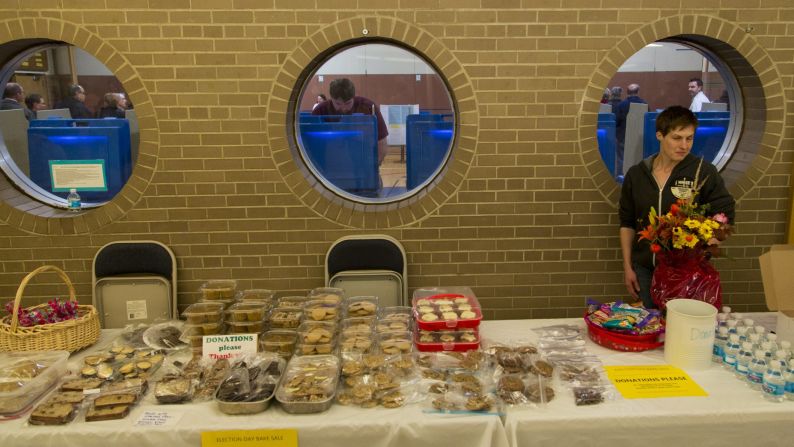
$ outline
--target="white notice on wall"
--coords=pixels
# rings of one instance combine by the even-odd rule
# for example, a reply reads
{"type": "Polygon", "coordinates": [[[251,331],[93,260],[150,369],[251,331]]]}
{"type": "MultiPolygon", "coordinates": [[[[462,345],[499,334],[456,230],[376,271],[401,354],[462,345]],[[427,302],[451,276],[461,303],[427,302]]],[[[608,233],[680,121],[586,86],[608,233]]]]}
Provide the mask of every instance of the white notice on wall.
{"type": "Polygon", "coordinates": [[[81,190],[106,191],[107,189],[104,160],[49,160],[51,174],[53,191],[67,191],[71,188],[75,188],[81,190]]]}
{"type": "Polygon", "coordinates": [[[154,410],[144,410],[143,412],[134,425],[137,426],[144,426],[148,427],[153,426],[172,426],[177,424],[183,416],[184,412],[170,409],[165,411],[160,409],[154,410]]]}
{"type": "Polygon", "coordinates": [[[147,319],[148,315],[147,310],[147,304],[146,300],[131,300],[126,302],[126,312],[128,320],[143,320],[147,319]]]}

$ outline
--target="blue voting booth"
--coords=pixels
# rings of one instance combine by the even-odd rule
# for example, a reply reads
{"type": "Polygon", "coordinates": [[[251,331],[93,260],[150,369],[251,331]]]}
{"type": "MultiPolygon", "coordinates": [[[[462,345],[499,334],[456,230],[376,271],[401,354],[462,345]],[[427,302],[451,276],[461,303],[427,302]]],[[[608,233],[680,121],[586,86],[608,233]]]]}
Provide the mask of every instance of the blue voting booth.
{"type": "MultiPolygon", "coordinates": [[[[721,148],[725,139],[730,121],[730,111],[711,111],[709,112],[696,112],[695,114],[698,119],[698,127],[695,134],[691,153],[708,161],[714,160],[721,148]]],[[[656,137],[656,133],[655,122],[658,112],[649,112],[645,114],[644,123],[643,148],[643,159],[659,151],[659,143],[656,137]]]]}
{"type": "Polygon", "coordinates": [[[599,113],[597,124],[597,140],[600,154],[608,170],[614,178],[616,174],[616,152],[617,148],[616,133],[616,121],[614,113],[599,113]]]}
{"type": "Polygon", "coordinates": [[[454,133],[454,124],[452,120],[452,115],[432,114],[419,113],[406,116],[406,188],[410,190],[420,185],[434,174],[437,169],[441,166],[448,152],[454,133]]]}
{"type": "Polygon", "coordinates": [[[311,163],[323,177],[336,186],[349,192],[364,193],[377,191],[379,187],[379,178],[377,152],[377,130],[376,117],[372,115],[299,115],[299,133],[305,153],[311,163]]]}
{"type": "Polygon", "coordinates": [[[80,190],[80,195],[83,202],[103,202],[111,200],[127,182],[132,171],[129,122],[125,119],[49,119],[45,120],[32,120],[28,129],[28,145],[31,180],[43,189],[64,198],[68,195],[68,191],[53,191],[50,162],[57,161],[66,162],[84,160],[101,160],[104,164],[106,190],[80,190]]]}

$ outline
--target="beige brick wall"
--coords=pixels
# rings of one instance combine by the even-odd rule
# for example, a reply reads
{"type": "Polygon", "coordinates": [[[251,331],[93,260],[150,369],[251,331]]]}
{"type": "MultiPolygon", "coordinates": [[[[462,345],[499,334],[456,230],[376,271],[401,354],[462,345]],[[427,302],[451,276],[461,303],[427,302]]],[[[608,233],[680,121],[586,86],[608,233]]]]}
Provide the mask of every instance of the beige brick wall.
{"type": "MultiPolygon", "coordinates": [[[[13,297],[23,274],[46,262],[63,267],[75,282],[81,301],[90,301],[91,263],[95,251],[106,242],[127,239],[156,239],[172,247],[178,257],[180,304],[195,301],[202,280],[235,277],[242,287],[264,287],[286,292],[301,292],[322,285],[324,254],[334,240],[348,234],[386,233],[402,241],[408,253],[409,286],[471,285],[484,305],[487,318],[580,316],[586,296],[609,300],[624,296],[616,214],[617,186],[608,177],[595,148],[595,115],[601,90],[626,57],[649,42],[675,34],[700,33],[729,42],[761,75],[761,88],[770,112],[755,151],[730,186],[738,199],[737,233],[726,245],[731,258],[718,260],[726,302],[741,310],[765,310],[757,257],[767,246],[785,241],[791,187],[794,89],[794,7],[787,0],[644,1],[639,8],[618,0],[433,0],[289,0],[261,1],[15,0],[0,3],[0,44],[19,38],[47,37],[77,44],[103,61],[123,82],[141,116],[141,156],[130,184],[112,203],[74,218],[22,200],[0,203],[0,300],[13,297]],[[377,35],[405,42],[432,58],[449,81],[459,102],[460,136],[453,163],[438,186],[401,207],[350,207],[315,190],[292,160],[285,124],[289,95],[302,68],[323,49],[359,35],[364,26],[377,35]]],[[[36,281],[25,291],[26,305],[63,291],[52,277],[36,281]]],[[[1,198],[14,194],[0,186],[1,198]]]]}

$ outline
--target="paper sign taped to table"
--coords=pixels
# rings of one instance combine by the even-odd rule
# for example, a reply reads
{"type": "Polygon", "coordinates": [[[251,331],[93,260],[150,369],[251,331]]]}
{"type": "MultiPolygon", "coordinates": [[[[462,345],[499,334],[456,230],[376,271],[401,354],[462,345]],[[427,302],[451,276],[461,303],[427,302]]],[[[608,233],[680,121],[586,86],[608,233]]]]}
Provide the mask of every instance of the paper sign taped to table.
{"type": "Polygon", "coordinates": [[[251,334],[239,334],[217,335],[203,336],[202,358],[207,359],[216,360],[223,359],[230,359],[240,357],[249,354],[256,354],[258,350],[258,334],[255,333],[251,334]]]}
{"type": "Polygon", "coordinates": [[[296,429],[262,429],[258,430],[233,430],[201,432],[201,447],[208,447],[298,447],[298,434],[296,429]]]}
{"type": "Polygon", "coordinates": [[[145,410],[134,424],[136,426],[142,426],[146,427],[153,426],[171,426],[175,425],[180,421],[185,412],[172,410],[168,410],[145,410]]]}
{"type": "Polygon", "coordinates": [[[679,397],[687,397],[708,396],[708,394],[681,369],[670,365],[633,365],[631,366],[604,366],[609,378],[624,398],[629,399],[679,397]]]}

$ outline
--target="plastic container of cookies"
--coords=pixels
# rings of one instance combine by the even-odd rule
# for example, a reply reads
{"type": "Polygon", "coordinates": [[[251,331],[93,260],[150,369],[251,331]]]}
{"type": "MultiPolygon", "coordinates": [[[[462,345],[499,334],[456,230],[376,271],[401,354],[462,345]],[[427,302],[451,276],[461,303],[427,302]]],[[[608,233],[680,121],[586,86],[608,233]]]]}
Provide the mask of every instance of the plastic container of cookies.
{"type": "Polygon", "coordinates": [[[320,287],[311,290],[308,295],[309,299],[315,300],[316,299],[320,299],[331,300],[339,304],[345,299],[345,294],[344,290],[340,288],[326,287],[320,287]]]}
{"type": "Polygon", "coordinates": [[[277,353],[284,358],[287,359],[291,358],[298,340],[298,335],[296,331],[283,329],[275,329],[266,332],[260,339],[260,351],[277,353]]]}
{"type": "Polygon", "coordinates": [[[310,356],[293,357],[288,364],[276,392],[276,399],[287,413],[299,414],[318,413],[328,410],[333,402],[338,381],[340,369],[339,359],[333,355],[314,355],[310,356]]]}
{"type": "Polygon", "coordinates": [[[267,324],[265,320],[261,320],[257,321],[227,321],[227,334],[255,334],[263,332],[267,329],[267,324]]]}
{"type": "Polygon", "coordinates": [[[344,305],[345,313],[347,317],[361,317],[376,316],[378,313],[378,297],[374,296],[356,296],[345,300],[344,305]]]}
{"type": "Polygon", "coordinates": [[[278,307],[271,310],[269,317],[270,324],[270,328],[275,329],[296,329],[301,323],[303,312],[301,308],[278,307]]]}
{"type": "Polygon", "coordinates": [[[222,321],[224,305],[222,303],[214,302],[198,302],[190,305],[182,314],[185,318],[188,324],[200,324],[218,322],[222,321]]]}
{"type": "Polygon", "coordinates": [[[384,354],[389,355],[411,353],[413,346],[413,340],[412,333],[407,331],[402,331],[400,332],[386,332],[378,334],[378,351],[384,354]]]}
{"type": "Polygon", "coordinates": [[[283,296],[278,298],[276,302],[276,307],[298,309],[302,309],[307,301],[309,301],[309,298],[302,296],[283,296]]]}
{"type": "Polygon", "coordinates": [[[238,322],[252,322],[261,321],[265,319],[269,310],[269,306],[262,302],[252,302],[238,302],[229,307],[225,312],[227,321],[238,322]]]}
{"type": "Polygon", "coordinates": [[[32,351],[28,352],[14,352],[0,353],[0,416],[13,417],[28,410],[37,399],[56,385],[60,378],[65,375],[69,353],[65,351],[32,351]]]}
{"type": "Polygon", "coordinates": [[[237,300],[241,301],[259,301],[267,303],[272,306],[274,300],[274,296],[275,292],[269,289],[248,289],[238,292],[237,300]]]}
{"type": "Polygon", "coordinates": [[[417,350],[423,352],[454,351],[460,352],[479,349],[480,344],[480,337],[477,329],[462,329],[458,330],[445,330],[431,331],[417,330],[414,335],[414,340],[417,350]]]}
{"type": "Polygon", "coordinates": [[[353,318],[346,318],[341,321],[340,332],[344,337],[352,334],[364,333],[369,334],[374,330],[376,319],[373,317],[357,317],[353,318]]]}
{"type": "Polygon", "coordinates": [[[303,309],[304,314],[303,315],[304,321],[329,321],[336,322],[339,317],[339,306],[338,304],[326,299],[320,300],[311,300],[306,302],[303,309]]]}
{"type": "Polygon", "coordinates": [[[223,334],[225,329],[225,324],[221,321],[222,322],[216,322],[201,324],[188,324],[184,326],[183,336],[200,335],[198,336],[209,335],[216,335],[223,334]]]}
{"type": "Polygon", "coordinates": [[[214,300],[233,300],[236,294],[237,284],[235,280],[210,280],[201,285],[200,290],[203,300],[213,301],[214,300]]]}
{"type": "Polygon", "coordinates": [[[412,308],[417,327],[422,330],[433,330],[463,328],[474,328],[478,327],[482,318],[482,312],[478,301],[469,288],[462,287],[443,289],[436,288],[430,289],[420,289],[415,292],[412,301],[412,308]]]}

